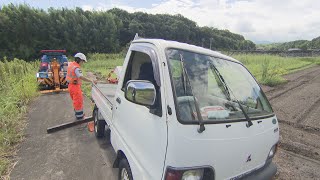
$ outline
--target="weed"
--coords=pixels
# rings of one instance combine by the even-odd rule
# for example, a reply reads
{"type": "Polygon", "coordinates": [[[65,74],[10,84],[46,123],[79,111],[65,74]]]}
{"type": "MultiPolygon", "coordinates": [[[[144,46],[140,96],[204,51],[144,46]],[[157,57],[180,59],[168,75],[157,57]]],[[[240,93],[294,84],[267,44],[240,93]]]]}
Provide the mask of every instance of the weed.
{"type": "MultiPolygon", "coordinates": [[[[92,72],[96,77],[97,75],[98,80],[105,81],[106,81],[106,78],[111,71],[117,66],[122,66],[124,59],[125,58],[123,54],[103,54],[96,53],[92,54],[88,54],[88,62],[83,65],[82,69],[85,74],[85,76],[88,72],[92,72]]],[[[84,83],[82,87],[84,94],[89,97],[91,92],[90,93],[91,88],[90,84],[86,83],[84,83]]]]}
{"type": "Polygon", "coordinates": [[[12,61],[8,61],[5,59],[2,61],[0,61],[0,125],[0,177],[7,173],[7,169],[10,163],[12,155],[13,148],[21,139],[23,135],[22,131],[25,124],[22,119],[22,115],[26,112],[26,108],[27,104],[33,97],[37,95],[37,84],[35,76],[36,71],[38,67],[39,62],[33,62],[29,63],[22,60],[16,59],[12,61]]]}

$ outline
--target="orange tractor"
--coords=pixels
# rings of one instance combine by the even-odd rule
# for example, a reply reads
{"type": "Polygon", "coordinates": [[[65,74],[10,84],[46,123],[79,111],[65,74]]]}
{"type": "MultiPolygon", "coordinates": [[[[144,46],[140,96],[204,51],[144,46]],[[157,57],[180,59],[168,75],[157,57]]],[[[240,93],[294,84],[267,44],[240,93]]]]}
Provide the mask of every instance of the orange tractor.
{"type": "Polygon", "coordinates": [[[67,69],[68,65],[68,61],[66,55],[66,50],[41,50],[42,56],[39,71],[37,74],[37,79],[41,93],[59,92],[63,91],[67,91],[68,86],[68,82],[66,80],[67,69]]]}

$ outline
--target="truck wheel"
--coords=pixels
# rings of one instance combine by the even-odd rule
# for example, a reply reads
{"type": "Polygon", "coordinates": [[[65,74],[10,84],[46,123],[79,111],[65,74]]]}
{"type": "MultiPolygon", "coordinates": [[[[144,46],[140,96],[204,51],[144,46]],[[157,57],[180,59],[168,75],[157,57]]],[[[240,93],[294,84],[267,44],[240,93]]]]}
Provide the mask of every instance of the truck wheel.
{"type": "Polygon", "coordinates": [[[101,138],[105,136],[105,124],[106,124],[104,120],[99,120],[98,115],[99,112],[97,108],[95,108],[94,111],[94,129],[95,135],[97,138],[101,138]]]}
{"type": "Polygon", "coordinates": [[[121,180],[133,180],[133,178],[131,170],[128,162],[127,159],[124,158],[120,160],[119,167],[118,179],[121,180]]]}
{"type": "Polygon", "coordinates": [[[42,91],[43,90],[47,90],[48,89],[47,85],[39,84],[38,86],[38,90],[42,91]]]}

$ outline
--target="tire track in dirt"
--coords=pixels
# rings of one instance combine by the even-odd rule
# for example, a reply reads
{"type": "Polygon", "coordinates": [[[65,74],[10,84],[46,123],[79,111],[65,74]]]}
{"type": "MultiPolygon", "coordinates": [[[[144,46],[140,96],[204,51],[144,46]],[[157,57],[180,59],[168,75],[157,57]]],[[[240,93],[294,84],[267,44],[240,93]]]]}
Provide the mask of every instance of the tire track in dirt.
{"type": "Polygon", "coordinates": [[[301,86],[306,84],[308,81],[303,81],[297,85],[290,88],[275,95],[270,97],[269,100],[271,101],[276,98],[280,97],[280,96],[285,94],[290,91],[295,90],[297,88],[301,87],[301,86]]]}
{"type": "Polygon", "coordinates": [[[282,150],[284,151],[292,156],[294,156],[298,158],[304,159],[304,160],[312,162],[318,165],[320,165],[320,161],[306,157],[307,156],[302,156],[298,154],[296,154],[290,151],[282,150]]]}
{"type": "Polygon", "coordinates": [[[298,154],[320,161],[320,141],[316,141],[318,140],[320,136],[316,134],[309,133],[305,131],[300,129],[294,128],[291,126],[283,124],[280,124],[280,148],[282,148],[286,150],[291,151],[298,154]]]}
{"type": "Polygon", "coordinates": [[[272,88],[267,88],[266,94],[269,99],[278,118],[280,129],[280,138],[279,149],[281,152],[275,160],[279,167],[279,172],[276,178],[279,179],[320,179],[320,128],[320,124],[318,119],[320,116],[320,66],[316,66],[311,68],[303,70],[284,76],[284,78],[288,80],[288,83],[272,88]]]}
{"type": "Polygon", "coordinates": [[[307,157],[314,160],[313,161],[313,162],[317,162],[318,165],[320,165],[320,161],[319,152],[316,151],[315,148],[304,148],[298,147],[295,145],[287,143],[281,143],[280,141],[280,144],[281,148],[285,150],[301,156],[307,157]]]}
{"type": "MultiPolygon", "coordinates": [[[[282,96],[275,99],[275,100],[271,101],[271,103],[279,119],[292,122],[296,124],[301,121],[302,118],[306,118],[309,114],[314,112],[319,97],[320,92],[320,88],[318,88],[319,85],[314,83],[310,83],[307,85],[302,87],[295,90],[296,91],[291,91],[287,93],[282,96]]],[[[318,127],[320,127],[315,124],[311,126],[318,127]]],[[[315,120],[311,120],[312,123],[315,120]]]]}
{"type": "Polygon", "coordinates": [[[306,120],[307,116],[318,107],[320,106],[320,99],[319,97],[316,101],[316,102],[313,103],[310,108],[307,109],[303,112],[295,119],[297,119],[297,123],[299,124],[303,124],[306,120]]]}
{"type": "Polygon", "coordinates": [[[310,82],[319,75],[320,75],[320,72],[316,65],[316,68],[312,68],[312,69],[311,73],[309,69],[306,73],[304,73],[296,79],[294,79],[288,75],[287,75],[283,77],[289,81],[289,83],[288,84],[280,85],[280,86],[269,91],[266,93],[269,95],[269,99],[270,101],[283,95],[290,91],[294,90],[310,82]]]}
{"type": "Polygon", "coordinates": [[[315,134],[319,136],[320,136],[320,128],[310,126],[301,124],[297,124],[293,122],[283,120],[279,119],[278,118],[279,123],[288,125],[293,127],[294,128],[295,128],[305,131],[309,133],[315,134]]]}
{"type": "Polygon", "coordinates": [[[280,148],[279,148],[274,160],[278,165],[278,171],[274,179],[279,180],[304,179],[319,179],[320,175],[320,173],[319,169],[313,167],[320,167],[319,163],[310,158],[284,150],[280,148]]]}

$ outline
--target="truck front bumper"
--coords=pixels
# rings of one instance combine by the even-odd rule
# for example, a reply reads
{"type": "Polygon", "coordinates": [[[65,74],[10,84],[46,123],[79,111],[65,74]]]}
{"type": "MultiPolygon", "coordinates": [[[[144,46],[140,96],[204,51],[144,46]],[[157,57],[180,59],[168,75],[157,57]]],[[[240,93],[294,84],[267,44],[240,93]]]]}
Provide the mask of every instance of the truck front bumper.
{"type": "Polygon", "coordinates": [[[268,180],[272,179],[272,177],[276,174],[277,170],[277,166],[272,162],[268,163],[263,167],[257,170],[252,172],[244,177],[240,178],[242,179],[249,180],[268,180]]]}

